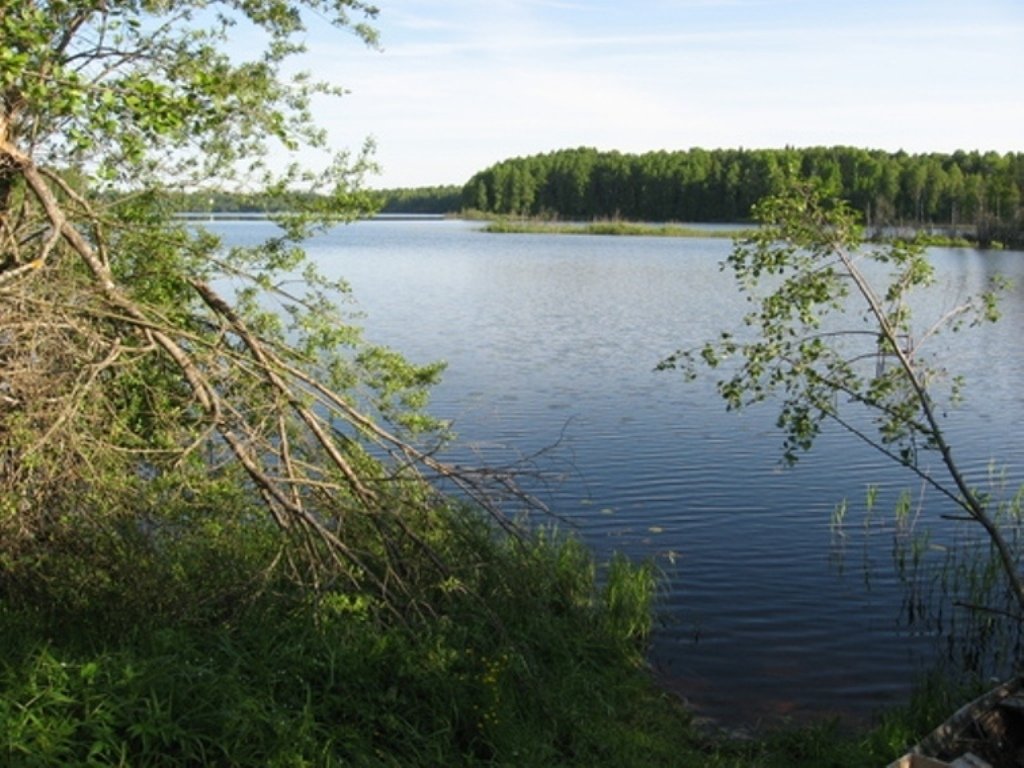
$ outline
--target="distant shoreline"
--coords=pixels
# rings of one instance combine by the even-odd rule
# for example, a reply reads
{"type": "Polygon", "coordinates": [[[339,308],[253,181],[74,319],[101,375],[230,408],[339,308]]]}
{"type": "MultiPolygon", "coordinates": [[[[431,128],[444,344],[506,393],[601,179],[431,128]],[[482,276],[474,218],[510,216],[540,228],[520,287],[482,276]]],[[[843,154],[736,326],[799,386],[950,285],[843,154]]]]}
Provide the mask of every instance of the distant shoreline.
{"type": "MultiPolygon", "coordinates": [[[[523,218],[496,218],[483,226],[480,231],[497,234],[552,234],[614,236],[637,236],[691,238],[728,238],[745,237],[754,231],[753,225],[746,223],[719,224],[706,226],[669,223],[649,223],[613,220],[585,222],[565,222],[523,218]]],[[[899,238],[908,239],[923,238],[928,246],[941,247],[960,247],[1002,250],[1003,246],[997,242],[985,247],[960,234],[943,233],[932,228],[928,232],[905,228],[893,228],[889,231],[866,232],[866,240],[870,242],[884,242],[899,238]]]]}
{"type": "Polygon", "coordinates": [[[502,218],[494,220],[482,227],[483,232],[502,234],[552,234],[618,236],[637,236],[703,238],[732,238],[750,231],[750,226],[741,224],[707,227],[670,223],[658,224],[624,221],[567,222],[502,218]]]}
{"type": "MultiPolygon", "coordinates": [[[[465,220],[481,222],[480,232],[495,234],[527,234],[694,238],[731,239],[745,236],[753,231],[753,226],[743,222],[708,224],[653,223],[622,220],[570,221],[492,216],[473,211],[458,214],[428,213],[383,213],[357,219],[357,221],[376,222],[465,220]]],[[[998,242],[986,247],[960,233],[952,234],[936,231],[943,228],[933,226],[927,231],[919,231],[906,227],[891,228],[890,232],[878,231],[867,234],[866,241],[882,242],[898,238],[911,239],[922,236],[930,247],[959,247],[1001,250],[1006,246],[998,242]]],[[[280,212],[187,211],[174,214],[177,218],[192,222],[244,222],[269,221],[280,212]]]]}
{"type": "MultiPolygon", "coordinates": [[[[174,214],[176,218],[191,221],[264,221],[272,219],[275,215],[283,215],[284,211],[250,211],[246,212],[238,211],[185,211],[174,214]]],[[[358,218],[359,221],[413,221],[442,220],[453,217],[443,214],[426,214],[382,213],[367,217],[358,218]]]]}

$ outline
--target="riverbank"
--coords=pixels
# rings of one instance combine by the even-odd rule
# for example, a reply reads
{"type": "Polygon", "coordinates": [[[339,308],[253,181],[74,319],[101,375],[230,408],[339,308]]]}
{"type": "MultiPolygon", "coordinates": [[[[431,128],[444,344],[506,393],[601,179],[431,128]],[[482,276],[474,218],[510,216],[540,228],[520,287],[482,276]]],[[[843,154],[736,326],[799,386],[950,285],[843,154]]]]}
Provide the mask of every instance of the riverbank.
{"type": "Polygon", "coordinates": [[[47,555],[5,565],[0,604],[0,632],[6,640],[0,661],[0,755],[11,768],[59,765],[214,766],[526,766],[747,767],[884,765],[932,726],[913,711],[885,718],[869,733],[845,733],[835,721],[798,729],[776,729],[753,738],[732,738],[699,728],[690,712],[655,686],[643,659],[656,585],[653,568],[616,558],[601,570],[577,540],[546,535],[517,540],[498,535],[480,520],[456,513],[432,532],[432,545],[454,565],[463,549],[487,566],[453,573],[431,592],[431,607],[421,615],[397,617],[358,593],[333,588],[317,594],[297,588],[276,564],[276,537],[257,523],[178,531],[158,548],[105,531],[82,532],[47,555]]]}
{"type": "Polygon", "coordinates": [[[951,702],[935,695],[882,718],[870,731],[850,733],[833,720],[797,729],[777,728],[744,738],[699,725],[679,700],[656,688],[643,659],[656,585],[653,568],[616,558],[600,569],[580,542],[552,536],[507,540],[473,518],[455,514],[433,531],[434,545],[453,556],[462,548],[488,552],[486,568],[454,573],[433,594],[429,612],[397,617],[364,598],[337,590],[315,595],[296,588],[281,570],[265,570],[275,540],[256,523],[183,531],[146,553],[103,530],[40,558],[8,564],[1,584],[0,754],[12,768],[55,765],[220,766],[545,766],[717,768],[886,765],[950,711],[951,702]]]}

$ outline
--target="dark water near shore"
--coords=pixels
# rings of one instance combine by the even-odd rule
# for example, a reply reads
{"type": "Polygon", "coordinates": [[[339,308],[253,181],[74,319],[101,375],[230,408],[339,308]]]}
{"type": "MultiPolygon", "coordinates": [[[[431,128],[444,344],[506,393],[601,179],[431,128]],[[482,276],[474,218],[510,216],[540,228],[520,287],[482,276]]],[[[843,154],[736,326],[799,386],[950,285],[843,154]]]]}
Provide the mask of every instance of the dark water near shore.
{"type": "MultiPolygon", "coordinates": [[[[855,719],[904,698],[917,673],[936,656],[936,629],[908,622],[904,588],[893,565],[893,505],[901,488],[920,489],[879,455],[843,435],[829,434],[793,469],[779,466],[781,440],[771,407],[728,415],[709,381],[686,383],[679,375],[653,371],[660,358],[736,326],[745,306],[718,264],[731,249],[729,240],[480,234],[473,224],[454,221],[360,222],[312,241],[309,251],[328,273],[348,279],[368,339],[392,346],[418,362],[446,359],[449,367],[432,400],[431,412],[452,421],[459,438],[449,458],[506,464],[529,456],[545,479],[535,490],[597,550],[655,558],[666,577],[650,659],[663,682],[706,714],[731,725],[835,712],[855,719]],[[829,524],[833,508],[844,497],[851,501],[842,536],[829,524]],[[869,484],[880,486],[877,508],[868,518],[861,502],[869,484]]],[[[998,325],[938,340],[937,350],[952,370],[967,375],[966,403],[947,417],[948,431],[962,463],[978,483],[987,482],[993,460],[1018,484],[1024,476],[1024,253],[935,248],[930,253],[938,271],[936,307],[981,290],[996,271],[1016,280],[998,325]]],[[[269,235],[273,227],[262,222],[219,222],[208,225],[234,243],[269,235]]],[[[935,493],[924,493],[922,521],[944,508],[935,493]]]]}

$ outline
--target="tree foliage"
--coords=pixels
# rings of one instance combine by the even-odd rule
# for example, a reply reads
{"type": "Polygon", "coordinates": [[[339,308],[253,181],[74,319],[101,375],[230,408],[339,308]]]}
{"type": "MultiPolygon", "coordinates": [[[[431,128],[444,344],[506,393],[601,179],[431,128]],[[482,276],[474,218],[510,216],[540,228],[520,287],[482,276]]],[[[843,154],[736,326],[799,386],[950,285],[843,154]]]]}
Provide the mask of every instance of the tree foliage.
{"type": "Polygon", "coordinates": [[[1024,589],[1018,569],[1018,554],[997,518],[998,503],[961,470],[943,427],[944,408],[959,395],[960,380],[950,376],[930,353],[936,335],[997,320],[997,295],[1003,284],[997,278],[985,293],[967,298],[926,323],[911,312],[915,297],[933,281],[933,270],[922,243],[898,241],[884,246],[865,247],[857,214],[847,203],[836,200],[820,183],[795,182],[778,195],[764,199],[754,209],[761,226],[739,239],[726,263],[751,305],[743,333],[726,332],[700,349],[680,352],[661,363],[663,368],[681,367],[691,377],[704,367],[722,373],[717,386],[729,409],[738,410],[766,401],[778,406],[786,460],[791,462],[813,446],[826,422],[833,422],[916,475],[953,505],[965,519],[981,527],[994,549],[1012,597],[1024,613],[1024,589]]]}
{"type": "Polygon", "coordinates": [[[828,192],[849,201],[871,226],[910,225],[942,225],[954,228],[976,228],[978,238],[987,242],[994,238],[1019,242],[1024,194],[1024,155],[968,152],[919,155],[844,147],[812,147],[771,150],[724,149],[650,152],[637,155],[580,148],[505,160],[475,174],[463,189],[463,206],[486,212],[505,214],[545,215],[581,219],[616,217],[650,221],[735,221],[750,218],[753,205],[765,196],[779,193],[791,177],[816,179],[828,192]]]}
{"type": "Polygon", "coordinates": [[[461,209],[462,187],[457,185],[436,186],[379,190],[378,194],[382,201],[381,212],[393,214],[441,214],[456,213],[461,209]]]}
{"type": "Polygon", "coordinates": [[[0,468],[0,586],[55,542],[75,541],[74,530],[122,525],[158,536],[222,513],[239,518],[268,514],[286,534],[279,561],[304,580],[367,591],[399,614],[398,604],[416,604],[411,568],[429,568],[443,580],[445,564],[432,557],[428,523],[438,510],[426,476],[443,476],[486,504],[480,477],[454,472],[433,458],[430,449],[441,435],[418,409],[442,366],[412,366],[395,353],[366,344],[344,312],[345,284],[323,278],[298,245],[313,231],[370,211],[373,199],[359,189],[363,174],[373,166],[369,150],[331,155],[309,112],[312,97],[338,91],[303,74],[285,76],[286,65],[300,53],[307,19],[349,28],[371,45],[373,8],[358,0],[167,0],[0,0],[0,468]],[[173,190],[195,192],[229,185],[277,202],[280,235],[254,248],[227,248],[215,237],[173,218],[173,190]],[[267,157],[314,158],[317,168],[267,166],[267,157]],[[244,34],[245,50],[230,43],[244,34]]]}

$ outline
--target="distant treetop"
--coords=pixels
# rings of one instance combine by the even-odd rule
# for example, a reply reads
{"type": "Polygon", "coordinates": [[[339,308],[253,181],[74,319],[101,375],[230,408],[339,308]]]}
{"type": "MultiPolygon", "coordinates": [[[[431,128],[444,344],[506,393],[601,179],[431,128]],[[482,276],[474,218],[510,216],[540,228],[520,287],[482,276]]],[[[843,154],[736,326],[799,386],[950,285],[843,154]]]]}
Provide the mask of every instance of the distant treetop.
{"type": "Polygon", "coordinates": [[[967,152],[915,154],[839,146],[753,150],[737,149],[662,151],[634,154],[579,148],[505,160],[475,174],[462,189],[462,207],[488,213],[580,219],[615,218],[643,221],[743,221],[749,219],[754,202],[780,191],[785,180],[794,176],[819,179],[826,191],[848,200],[869,227],[942,225],[974,231],[979,240],[1021,241],[1024,182],[1024,153],[967,152]]]}

